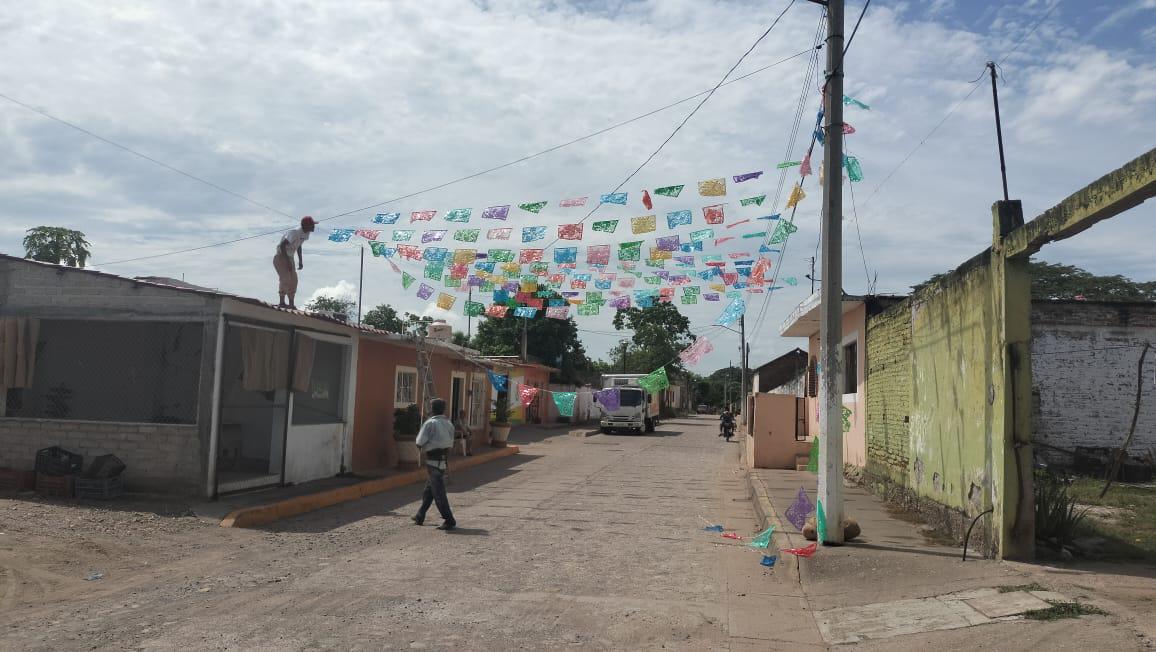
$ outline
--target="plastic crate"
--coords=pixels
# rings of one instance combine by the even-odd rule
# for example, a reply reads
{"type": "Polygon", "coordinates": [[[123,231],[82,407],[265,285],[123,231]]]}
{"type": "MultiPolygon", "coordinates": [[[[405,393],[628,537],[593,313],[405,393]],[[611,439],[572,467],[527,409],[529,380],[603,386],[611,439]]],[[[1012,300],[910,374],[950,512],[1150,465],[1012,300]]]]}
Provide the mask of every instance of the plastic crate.
{"type": "Polygon", "coordinates": [[[74,478],[74,493],[76,498],[85,499],[109,500],[120,496],[123,492],[123,483],[119,475],[109,478],[74,478]]]}
{"type": "Polygon", "coordinates": [[[126,469],[126,465],[117,456],[110,454],[95,457],[82,477],[92,479],[106,479],[118,476],[126,469]]]}
{"type": "Polygon", "coordinates": [[[0,492],[15,492],[31,490],[35,488],[35,472],[11,469],[0,469],[0,492]]]}
{"type": "Polygon", "coordinates": [[[74,476],[68,475],[53,475],[38,472],[36,475],[36,492],[42,495],[49,496],[69,498],[73,497],[74,481],[74,476]]]}
{"type": "Polygon", "coordinates": [[[35,469],[38,474],[61,476],[79,474],[83,467],[83,456],[68,451],[58,446],[38,450],[36,456],[35,469]]]}

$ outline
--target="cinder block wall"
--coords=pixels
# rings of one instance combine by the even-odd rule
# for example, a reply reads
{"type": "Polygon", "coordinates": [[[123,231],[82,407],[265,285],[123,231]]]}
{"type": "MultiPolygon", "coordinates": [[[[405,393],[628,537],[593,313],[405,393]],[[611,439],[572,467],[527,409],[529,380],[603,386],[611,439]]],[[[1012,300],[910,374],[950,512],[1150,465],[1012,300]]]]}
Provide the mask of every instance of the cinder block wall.
{"type": "Polygon", "coordinates": [[[0,467],[27,470],[33,470],[36,450],[53,446],[60,446],[72,452],[84,455],[86,468],[96,456],[113,453],[128,466],[123,476],[126,490],[132,491],[191,494],[197,493],[203,480],[200,476],[198,427],[194,425],[140,424],[105,422],[0,418],[0,467]]]}
{"type": "MultiPolygon", "coordinates": [[[[1066,302],[1034,302],[1032,314],[1032,357],[1034,441],[1072,451],[1076,446],[1117,447],[1123,443],[1135,409],[1137,369],[1142,342],[1156,343],[1156,304],[1066,302]]],[[[1143,374],[1144,387],[1135,434],[1130,450],[1137,455],[1156,448],[1156,351],[1148,351],[1143,374]]],[[[1063,452],[1041,446],[1035,451],[1053,464],[1069,465],[1073,458],[1063,452]]]]}
{"type": "Polygon", "coordinates": [[[904,484],[908,474],[910,442],[909,420],[911,411],[911,363],[910,354],[911,338],[910,303],[904,302],[868,318],[866,339],[866,421],[867,471],[904,484]]]}

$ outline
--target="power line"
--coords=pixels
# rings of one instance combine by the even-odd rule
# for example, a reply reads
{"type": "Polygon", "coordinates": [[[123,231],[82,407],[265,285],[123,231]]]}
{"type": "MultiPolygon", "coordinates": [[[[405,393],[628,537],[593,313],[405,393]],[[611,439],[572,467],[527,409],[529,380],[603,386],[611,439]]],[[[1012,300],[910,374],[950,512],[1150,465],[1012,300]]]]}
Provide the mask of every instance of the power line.
{"type": "Polygon", "coordinates": [[[139,151],[98,134],[92,131],[7,95],[0,93],[0,98],[17,105],[51,120],[133,155],[166,169],[219,191],[274,213],[293,219],[293,216],[286,212],[270,206],[208,180],[178,168],[139,151]]]}
{"type": "MultiPolygon", "coordinates": [[[[510,161],[438,184],[370,205],[347,211],[318,220],[327,221],[350,215],[414,197],[477,178],[539,157],[598,136],[670,109],[712,92],[718,88],[738,82],[807,54],[823,45],[819,45],[814,48],[808,48],[772,63],[730,80],[715,88],[706,90],[568,141],[510,161]]],[[[106,266],[146,260],[192,252],[278,234],[284,229],[279,229],[189,248],[109,262],[103,262],[99,265],[106,266]]]]}
{"type": "MultiPolygon", "coordinates": [[[[878,192],[911,157],[922,147],[960,106],[969,99],[980,86],[980,82],[983,78],[982,73],[979,78],[972,82],[972,87],[965,96],[955,103],[947,113],[920,141],[884,178],[874,189],[870,195],[864,200],[865,207],[878,192]]],[[[1025,42],[1054,11],[1059,5],[1061,0],[1057,0],[1016,43],[999,61],[1000,65],[1016,51],[1025,42]]]]}

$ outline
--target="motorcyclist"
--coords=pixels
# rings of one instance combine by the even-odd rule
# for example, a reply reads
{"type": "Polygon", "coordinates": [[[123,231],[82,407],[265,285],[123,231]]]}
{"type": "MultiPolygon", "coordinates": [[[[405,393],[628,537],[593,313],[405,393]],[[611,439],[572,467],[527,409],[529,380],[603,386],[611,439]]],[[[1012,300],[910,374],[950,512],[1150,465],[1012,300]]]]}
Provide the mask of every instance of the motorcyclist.
{"type": "Polygon", "coordinates": [[[723,437],[729,428],[733,431],[735,424],[734,416],[728,407],[724,409],[720,417],[719,437],[723,437]]]}

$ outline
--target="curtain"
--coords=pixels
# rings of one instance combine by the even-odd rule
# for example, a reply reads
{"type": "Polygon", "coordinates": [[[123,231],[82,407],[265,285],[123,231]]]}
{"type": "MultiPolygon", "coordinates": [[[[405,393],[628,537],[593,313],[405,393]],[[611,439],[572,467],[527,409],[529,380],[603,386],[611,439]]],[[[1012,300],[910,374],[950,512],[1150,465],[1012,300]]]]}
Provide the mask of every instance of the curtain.
{"type": "Polygon", "coordinates": [[[39,327],[39,320],[25,317],[0,317],[0,388],[29,388],[33,383],[39,327]]]}
{"type": "Polygon", "coordinates": [[[311,388],[311,379],[315,356],[316,340],[299,332],[296,337],[296,352],[294,366],[292,389],[298,392],[309,392],[311,388]]]}
{"type": "Polygon", "coordinates": [[[285,388],[288,371],[288,333],[271,331],[240,326],[242,365],[242,387],[247,391],[267,392],[285,388]]]}

